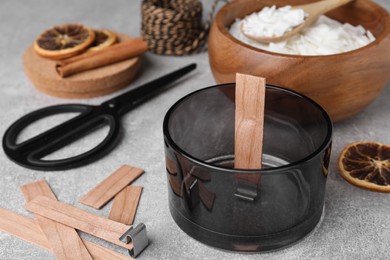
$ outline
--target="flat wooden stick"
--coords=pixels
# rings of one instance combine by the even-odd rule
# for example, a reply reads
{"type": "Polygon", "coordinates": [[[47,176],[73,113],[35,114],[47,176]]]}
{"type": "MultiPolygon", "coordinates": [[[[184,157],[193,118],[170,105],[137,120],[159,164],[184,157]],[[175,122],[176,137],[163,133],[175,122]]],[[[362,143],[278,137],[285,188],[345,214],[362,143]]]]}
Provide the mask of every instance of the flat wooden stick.
{"type": "Polygon", "coordinates": [[[134,220],[137,209],[141,195],[143,187],[137,186],[128,186],[115,196],[114,201],[109,214],[109,219],[128,225],[132,225],[134,220]]]}
{"type": "Polygon", "coordinates": [[[52,199],[57,200],[56,196],[55,195],[48,184],[45,180],[39,180],[34,182],[26,184],[21,186],[20,189],[24,197],[27,202],[39,196],[45,196],[52,199]]]}
{"type": "Polygon", "coordinates": [[[71,205],[53,200],[46,197],[40,196],[24,205],[27,210],[53,220],[95,236],[102,239],[130,250],[134,248],[131,242],[127,244],[118,240],[130,227],[126,225],[88,212],[82,210],[71,205]]]}
{"type": "MultiPolygon", "coordinates": [[[[53,252],[57,259],[63,260],[72,259],[76,260],[80,259],[91,260],[93,259],[80,238],[76,230],[62,224],[38,215],[36,215],[36,220],[51,246],[53,252]]],[[[50,199],[56,200],[56,198],[46,181],[42,180],[38,181],[21,186],[21,190],[27,202],[39,196],[45,196],[50,199]]]]}
{"type": "MultiPolygon", "coordinates": [[[[40,228],[32,219],[25,217],[13,212],[6,209],[0,208],[0,230],[14,236],[27,242],[33,244],[49,251],[53,252],[50,244],[40,228]]],[[[118,253],[97,245],[91,242],[86,240],[82,240],[87,249],[90,253],[94,260],[130,260],[134,258],[127,256],[118,253]]]]}
{"type": "Polygon", "coordinates": [[[46,237],[42,232],[39,226],[35,222],[34,220],[20,215],[6,209],[0,207],[0,230],[7,233],[33,244],[45,249],[52,251],[51,246],[46,237]]]}
{"type": "Polygon", "coordinates": [[[141,169],[139,169],[128,165],[124,165],[121,167],[107,178],[100,183],[94,188],[80,199],[79,202],[86,205],[90,206],[96,209],[100,209],[108,202],[117,194],[141,175],[145,172],[141,169]]]}
{"type": "Polygon", "coordinates": [[[264,78],[236,73],[236,95],[235,102],[236,106],[235,119],[235,156],[234,167],[240,169],[260,169],[262,164],[263,129],[264,125],[265,84],[265,80],[264,78]]]}

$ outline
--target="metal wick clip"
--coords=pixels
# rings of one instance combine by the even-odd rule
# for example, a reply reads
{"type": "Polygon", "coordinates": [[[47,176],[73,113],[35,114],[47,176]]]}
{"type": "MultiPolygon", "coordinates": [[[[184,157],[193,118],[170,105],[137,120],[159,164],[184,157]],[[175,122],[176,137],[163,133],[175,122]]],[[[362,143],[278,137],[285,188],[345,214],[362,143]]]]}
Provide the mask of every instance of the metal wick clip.
{"type": "Polygon", "coordinates": [[[130,250],[129,248],[129,254],[133,257],[137,257],[149,244],[149,240],[147,236],[147,233],[145,224],[141,223],[135,227],[133,226],[128,229],[119,239],[121,241],[127,244],[131,242],[133,243],[133,248],[130,250]]]}

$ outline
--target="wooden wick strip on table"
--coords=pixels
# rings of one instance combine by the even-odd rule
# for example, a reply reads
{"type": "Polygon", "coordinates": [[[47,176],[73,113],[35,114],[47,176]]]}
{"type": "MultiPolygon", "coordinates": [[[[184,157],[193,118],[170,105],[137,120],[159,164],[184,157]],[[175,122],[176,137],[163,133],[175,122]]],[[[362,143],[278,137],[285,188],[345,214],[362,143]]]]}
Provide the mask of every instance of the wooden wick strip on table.
{"type": "Polygon", "coordinates": [[[112,243],[131,250],[133,249],[133,243],[126,244],[118,239],[131,227],[129,226],[91,213],[82,210],[71,205],[63,203],[41,196],[32,200],[25,205],[25,209],[32,212],[61,223],[92,235],[112,243]]]}
{"type": "Polygon", "coordinates": [[[58,74],[62,77],[66,77],[85,71],[101,67],[112,64],[129,59],[139,56],[146,52],[148,49],[147,43],[141,38],[133,38],[133,39],[112,45],[102,50],[93,52],[89,52],[64,60],[57,62],[55,66],[58,74]]]}
{"type": "Polygon", "coordinates": [[[134,220],[137,209],[141,195],[143,187],[137,186],[128,186],[120,192],[115,196],[114,201],[109,214],[109,219],[128,225],[132,225],[134,220]]]}
{"type": "Polygon", "coordinates": [[[139,169],[128,165],[124,165],[121,167],[107,178],[100,183],[94,188],[80,199],[79,202],[83,204],[87,205],[96,209],[100,209],[108,202],[118,193],[144,173],[143,169],[139,169]]]}
{"type": "MultiPolygon", "coordinates": [[[[70,259],[78,260],[79,259],[93,259],[83,243],[76,230],[72,228],[62,224],[38,215],[36,215],[36,220],[42,231],[46,237],[56,258],[65,260],[70,259]]],[[[38,181],[21,186],[21,190],[27,202],[39,196],[44,196],[52,200],[56,200],[56,198],[46,181],[42,180],[38,181]]]]}
{"type": "MultiPolygon", "coordinates": [[[[0,230],[14,236],[27,242],[33,244],[49,251],[54,252],[50,244],[40,228],[32,219],[25,217],[13,212],[6,209],[0,208],[0,230]]],[[[134,258],[127,256],[118,253],[97,245],[91,242],[86,240],[82,240],[87,249],[90,253],[94,260],[130,260],[134,258]]]]}

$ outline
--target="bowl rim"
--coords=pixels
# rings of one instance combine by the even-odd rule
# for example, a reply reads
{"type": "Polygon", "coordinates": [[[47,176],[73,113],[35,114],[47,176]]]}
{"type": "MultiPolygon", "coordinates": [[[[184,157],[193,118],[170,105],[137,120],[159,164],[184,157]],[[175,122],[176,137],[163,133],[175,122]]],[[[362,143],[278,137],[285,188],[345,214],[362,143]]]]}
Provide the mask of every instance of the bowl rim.
{"type": "MultiPolygon", "coordinates": [[[[365,50],[377,45],[384,39],[390,35],[390,16],[389,12],[380,5],[372,1],[361,0],[375,8],[375,12],[381,13],[381,20],[384,20],[384,24],[388,26],[384,26],[384,31],[377,37],[375,35],[375,40],[367,45],[356,49],[345,52],[333,54],[325,55],[306,55],[288,54],[273,52],[265,50],[255,47],[243,42],[232,35],[225,25],[223,24],[222,19],[230,9],[236,5],[242,5],[244,1],[233,1],[229,2],[222,7],[218,12],[215,17],[214,23],[222,35],[226,37],[230,40],[239,45],[257,52],[263,53],[269,55],[291,58],[307,58],[311,59],[316,58],[333,58],[341,56],[350,54],[354,54],[365,50]]],[[[275,3],[276,6],[281,6],[280,3],[275,3]]],[[[249,1],[259,1],[253,0],[246,0],[249,1]]]]}
{"type": "Polygon", "coordinates": [[[296,166],[306,163],[315,158],[332,144],[333,125],[332,121],[327,113],[320,105],[310,98],[295,91],[270,84],[266,84],[266,87],[272,89],[281,90],[304,99],[310,103],[320,111],[324,119],[327,128],[327,132],[321,144],[311,153],[303,158],[288,164],[276,167],[261,169],[245,169],[221,167],[201,160],[191,155],[185,151],[174,141],[169,133],[169,129],[168,126],[171,115],[177,108],[180,104],[192,96],[200,92],[217,87],[227,87],[237,84],[234,82],[228,83],[214,85],[197,90],[186,95],[174,103],[165,115],[163,122],[163,128],[164,142],[168,144],[176,152],[188,160],[206,168],[231,173],[237,173],[237,172],[253,174],[276,174],[274,173],[283,174],[288,174],[292,170],[296,169],[296,166]]]}

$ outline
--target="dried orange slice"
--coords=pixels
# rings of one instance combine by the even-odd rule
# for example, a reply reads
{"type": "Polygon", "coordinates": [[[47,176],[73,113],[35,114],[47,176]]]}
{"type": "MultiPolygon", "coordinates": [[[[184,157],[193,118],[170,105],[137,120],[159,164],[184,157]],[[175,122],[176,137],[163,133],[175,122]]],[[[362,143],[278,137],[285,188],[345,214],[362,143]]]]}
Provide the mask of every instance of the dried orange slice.
{"type": "Polygon", "coordinates": [[[93,42],[87,51],[98,51],[103,49],[116,43],[117,39],[117,37],[115,33],[111,31],[107,30],[95,30],[95,38],[93,42]]]}
{"type": "Polygon", "coordinates": [[[61,59],[70,57],[76,55],[85,50],[88,46],[92,44],[95,38],[95,34],[94,30],[86,26],[79,24],[66,24],[62,25],[56,26],[45,31],[35,40],[34,45],[34,50],[41,56],[52,59],[61,59]]]}
{"type": "Polygon", "coordinates": [[[379,143],[371,142],[356,142],[346,146],[340,155],[338,164],[342,177],[352,184],[370,190],[384,192],[390,192],[390,146],[379,143]]]}

